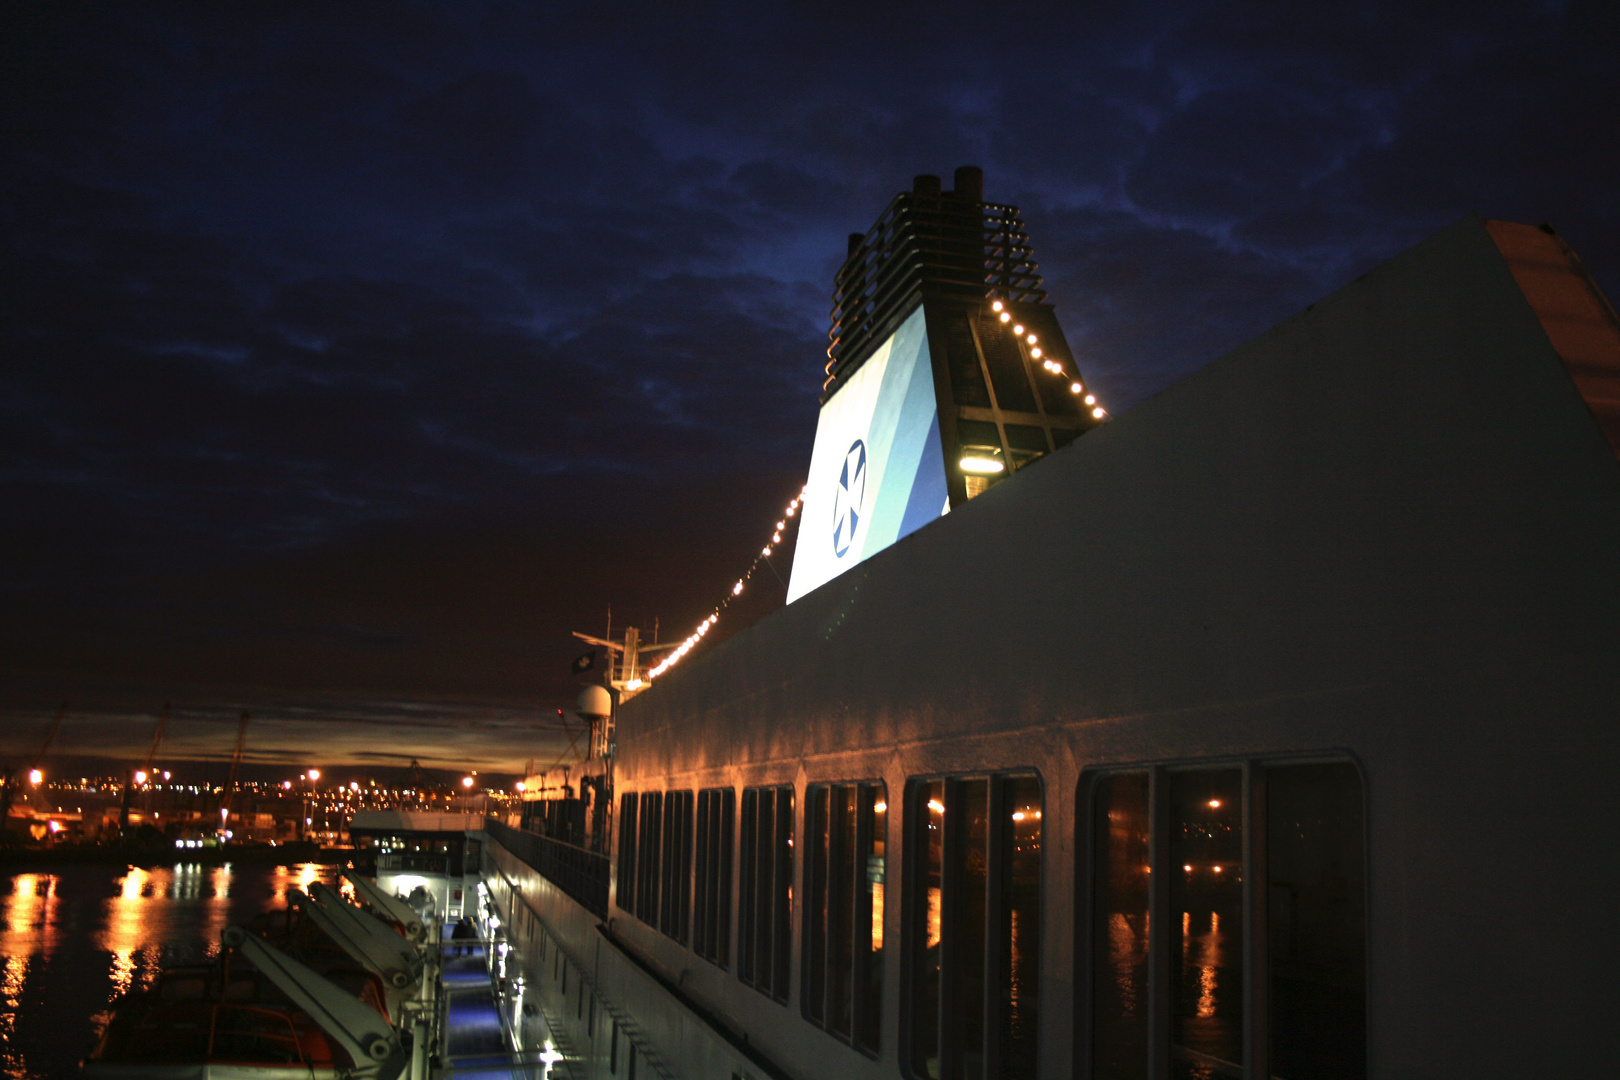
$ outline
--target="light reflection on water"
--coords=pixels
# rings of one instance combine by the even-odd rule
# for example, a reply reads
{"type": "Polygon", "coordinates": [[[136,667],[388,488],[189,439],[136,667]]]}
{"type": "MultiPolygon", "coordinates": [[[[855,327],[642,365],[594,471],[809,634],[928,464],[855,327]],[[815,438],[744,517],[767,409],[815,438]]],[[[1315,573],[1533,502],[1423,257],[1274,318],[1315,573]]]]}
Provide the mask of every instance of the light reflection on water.
{"type": "Polygon", "coordinates": [[[0,872],[0,1079],[37,1080],[74,1075],[78,1061],[90,1050],[111,1017],[111,1004],[121,993],[149,985],[163,965],[199,962],[218,952],[220,932],[229,924],[245,922],[262,911],[283,906],[288,888],[320,881],[335,885],[337,868],[312,864],[290,867],[178,864],[147,869],[113,866],[62,866],[48,870],[0,872]]]}

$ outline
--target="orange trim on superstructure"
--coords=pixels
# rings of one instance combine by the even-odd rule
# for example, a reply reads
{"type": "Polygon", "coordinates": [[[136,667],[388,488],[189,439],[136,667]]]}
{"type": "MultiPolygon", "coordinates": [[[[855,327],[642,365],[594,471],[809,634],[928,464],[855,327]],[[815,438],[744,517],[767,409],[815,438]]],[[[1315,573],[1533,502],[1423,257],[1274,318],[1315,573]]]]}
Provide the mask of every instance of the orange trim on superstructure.
{"type": "Polygon", "coordinates": [[[1490,220],[1484,223],[1500,252],[1612,449],[1620,456],[1620,318],[1571,248],[1551,228],[1490,220]]]}

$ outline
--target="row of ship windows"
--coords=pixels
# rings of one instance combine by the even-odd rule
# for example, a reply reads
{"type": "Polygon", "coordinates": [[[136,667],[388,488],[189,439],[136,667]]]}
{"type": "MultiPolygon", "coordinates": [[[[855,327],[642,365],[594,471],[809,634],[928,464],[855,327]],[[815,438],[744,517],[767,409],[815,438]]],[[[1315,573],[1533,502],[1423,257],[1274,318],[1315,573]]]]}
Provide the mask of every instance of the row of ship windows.
{"type": "MultiPolygon", "coordinates": [[[[803,1018],[872,1057],[881,1045],[885,904],[901,903],[904,975],[900,1035],[906,1073],[921,1080],[1036,1076],[1042,954],[1043,799],[1039,778],[1029,773],[916,779],[907,783],[903,810],[904,881],[889,886],[902,864],[886,851],[888,799],[882,782],[815,783],[805,788],[804,847],[796,848],[795,789],[788,785],[745,788],[740,797],[730,788],[623,794],[619,806],[617,906],[723,969],[731,969],[733,869],[738,873],[735,971],[739,980],[781,1003],[789,1001],[796,852],[804,857],[800,993],[803,1018]]],[[[1089,971],[1088,1006],[1079,1018],[1080,1058],[1095,1079],[1240,1075],[1365,1077],[1365,855],[1361,780],[1352,763],[1335,761],[1184,765],[1086,773],[1082,780],[1078,848],[1087,862],[1076,970],[1089,971]]]]}

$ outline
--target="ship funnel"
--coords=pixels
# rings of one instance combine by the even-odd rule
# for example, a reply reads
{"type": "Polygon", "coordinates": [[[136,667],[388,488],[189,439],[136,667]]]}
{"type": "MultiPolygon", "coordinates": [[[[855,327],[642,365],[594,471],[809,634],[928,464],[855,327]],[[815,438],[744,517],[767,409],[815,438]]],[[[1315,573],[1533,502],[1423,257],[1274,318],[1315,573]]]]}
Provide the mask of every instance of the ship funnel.
{"type": "Polygon", "coordinates": [[[976,202],[983,202],[983,172],[980,167],[965,165],[956,169],[954,175],[954,191],[957,196],[976,202]]]}

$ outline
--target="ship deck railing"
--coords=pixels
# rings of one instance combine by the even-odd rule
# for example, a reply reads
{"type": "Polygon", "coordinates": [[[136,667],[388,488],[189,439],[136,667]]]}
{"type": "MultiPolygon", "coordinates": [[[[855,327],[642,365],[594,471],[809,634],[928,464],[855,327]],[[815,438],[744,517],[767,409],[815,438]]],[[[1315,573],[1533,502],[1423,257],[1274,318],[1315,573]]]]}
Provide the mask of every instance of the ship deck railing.
{"type": "Polygon", "coordinates": [[[512,854],[550,881],[562,891],[600,919],[607,919],[609,886],[609,857],[605,854],[526,830],[515,828],[491,816],[486,822],[486,832],[512,854]]]}

